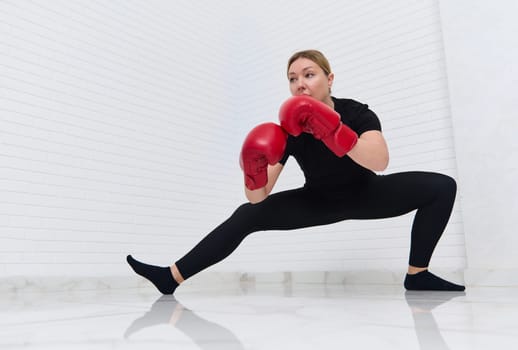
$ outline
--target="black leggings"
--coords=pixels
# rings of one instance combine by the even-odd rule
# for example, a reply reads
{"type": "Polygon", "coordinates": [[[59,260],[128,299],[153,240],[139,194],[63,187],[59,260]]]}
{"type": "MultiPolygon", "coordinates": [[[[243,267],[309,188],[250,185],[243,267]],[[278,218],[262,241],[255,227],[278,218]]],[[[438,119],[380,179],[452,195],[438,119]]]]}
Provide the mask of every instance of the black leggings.
{"type": "Polygon", "coordinates": [[[225,221],[205,237],[188,253],[175,263],[181,274],[186,279],[229,256],[250,233],[268,230],[288,230],[334,223],[349,219],[376,219],[400,216],[417,209],[412,228],[409,264],[418,267],[427,267],[434,249],[444,230],[451,214],[456,194],[456,183],[453,178],[441,174],[425,172],[406,172],[387,175],[374,175],[366,180],[361,185],[312,189],[307,187],[275,193],[256,204],[247,203],[242,205],[225,221]]]}

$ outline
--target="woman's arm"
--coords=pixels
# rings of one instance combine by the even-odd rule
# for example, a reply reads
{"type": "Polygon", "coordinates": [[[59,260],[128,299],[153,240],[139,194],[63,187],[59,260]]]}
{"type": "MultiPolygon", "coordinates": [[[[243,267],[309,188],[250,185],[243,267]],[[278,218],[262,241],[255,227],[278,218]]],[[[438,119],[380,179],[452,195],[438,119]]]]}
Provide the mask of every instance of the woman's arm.
{"type": "Polygon", "coordinates": [[[254,204],[262,201],[268,197],[274,186],[284,166],[280,163],[273,165],[268,165],[268,181],[265,187],[260,188],[255,190],[250,190],[245,185],[245,194],[250,203],[254,204]]]}
{"type": "Polygon", "coordinates": [[[356,144],[347,154],[353,160],[360,165],[373,171],[382,171],[387,168],[389,160],[389,154],[387,145],[382,133],[376,130],[370,130],[372,131],[367,131],[361,134],[356,144]]]}

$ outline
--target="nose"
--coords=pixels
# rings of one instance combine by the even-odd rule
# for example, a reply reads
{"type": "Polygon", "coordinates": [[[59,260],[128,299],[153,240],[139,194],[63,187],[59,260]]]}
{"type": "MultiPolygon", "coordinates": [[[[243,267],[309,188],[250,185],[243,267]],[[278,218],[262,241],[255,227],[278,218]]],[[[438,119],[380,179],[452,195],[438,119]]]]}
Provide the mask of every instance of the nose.
{"type": "Polygon", "coordinates": [[[297,92],[300,93],[304,92],[306,88],[305,82],[301,79],[300,78],[297,82],[297,92]]]}

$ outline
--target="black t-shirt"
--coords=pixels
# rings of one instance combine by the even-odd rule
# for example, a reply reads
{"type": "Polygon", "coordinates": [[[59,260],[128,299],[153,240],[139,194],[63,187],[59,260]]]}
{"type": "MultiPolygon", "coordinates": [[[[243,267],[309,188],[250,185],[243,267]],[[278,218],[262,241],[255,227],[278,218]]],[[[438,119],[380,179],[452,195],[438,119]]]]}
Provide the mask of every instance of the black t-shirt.
{"type": "MultiPolygon", "coordinates": [[[[307,187],[315,187],[350,184],[359,182],[375,174],[371,170],[367,169],[356,163],[352,159],[346,155],[340,158],[327,148],[323,142],[314,138],[311,134],[303,133],[297,137],[289,136],[285,153],[280,163],[284,165],[290,155],[294,156],[304,174],[307,187]]],[[[367,105],[351,99],[339,99],[332,97],[334,104],[334,109],[340,114],[342,123],[348,126],[360,136],[364,132],[371,130],[376,130],[381,131],[381,125],[379,120],[375,113],[369,109],[367,105]]]]}

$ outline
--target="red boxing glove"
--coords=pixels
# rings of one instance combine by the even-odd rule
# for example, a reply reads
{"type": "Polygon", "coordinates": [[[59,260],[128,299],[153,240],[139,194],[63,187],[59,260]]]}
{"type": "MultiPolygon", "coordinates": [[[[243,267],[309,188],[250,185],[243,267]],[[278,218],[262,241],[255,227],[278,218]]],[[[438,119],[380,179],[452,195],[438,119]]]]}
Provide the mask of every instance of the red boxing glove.
{"type": "Polygon", "coordinates": [[[306,95],[299,96],[293,96],[283,103],[279,112],[279,119],[283,128],[290,134],[294,136],[299,136],[302,132],[311,133],[317,140],[322,140],[330,150],[338,156],[341,157],[350,151],[356,144],[359,136],[350,128],[342,123],[339,114],[324,103],[306,95]]]}
{"type": "Polygon", "coordinates": [[[265,123],[257,126],[250,131],[244,141],[240,155],[240,165],[244,172],[245,180],[245,184],[248,189],[253,190],[266,186],[268,180],[267,173],[267,168],[268,164],[274,165],[279,162],[284,154],[288,135],[280,126],[274,123],[265,123]]]}

